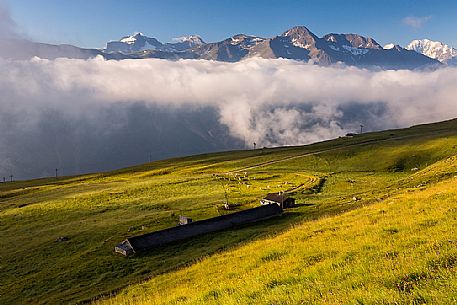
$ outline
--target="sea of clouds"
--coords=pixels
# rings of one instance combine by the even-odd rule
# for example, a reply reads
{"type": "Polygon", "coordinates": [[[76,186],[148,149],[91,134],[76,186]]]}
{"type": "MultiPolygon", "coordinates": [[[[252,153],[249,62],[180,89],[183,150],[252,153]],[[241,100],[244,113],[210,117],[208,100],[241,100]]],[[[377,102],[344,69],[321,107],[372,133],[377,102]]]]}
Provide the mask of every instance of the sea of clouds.
{"type": "MultiPolygon", "coordinates": [[[[254,141],[259,146],[298,145],[336,137],[358,130],[361,123],[368,130],[402,127],[456,117],[457,68],[444,68],[432,71],[375,71],[343,66],[323,67],[290,60],[253,58],[237,63],[226,63],[202,60],[188,60],[172,61],[155,59],[107,61],[102,58],[87,60],[64,59],[48,60],[34,58],[20,61],[0,59],[0,166],[9,171],[17,171],[17,166],[24,166],[34,158],[39,163],[48,158],[45,167],[49,170],[52,162],[61,168],[66,147],[74,147],[75,141],[100,151],[100,147],[127,146],[123,141],[137,137],[140,143],[165,125],[164,118],[174,115],[178,122],[189,120],[189,127],[180,126],[188,131],[194,123],[199,124],[206,118],[208,125],[199,125],[197,134],[216,128],[226,128],[228,136],[250,146],[254,141]],[[114,131],[124,130],[136,120],[152,120],[160,125],[148,131],[145,125],[140,132],[134,128],[129,137],[124,137],[108,136],[114,131]],[[60,145],[59,141],[70,142],[60,145]]],[[[240,148],[240,142],[229,141],[223,145],[217,145],[208,150],[240,148]]],[[[202,152],[208,149],[210,145],[203,143],[200,149],[180,149],[179,154],[202,152]]],[[[172,125],[162,132],[163,140],[171,137],[166,130],[177,132],[172,125]]],[[[44,174],[47,172],[34,172],[29,175],[44,174]]],[[[155,148],[153,144],[148,150],[154,152],[155,148]]],[[[155,159],[163,156],[154,154],[155,159]]],[[[165,157],[173,154],[162,153],[165,157]]],[[[78,160],[83,163],[90,160],[78,160]]]]}

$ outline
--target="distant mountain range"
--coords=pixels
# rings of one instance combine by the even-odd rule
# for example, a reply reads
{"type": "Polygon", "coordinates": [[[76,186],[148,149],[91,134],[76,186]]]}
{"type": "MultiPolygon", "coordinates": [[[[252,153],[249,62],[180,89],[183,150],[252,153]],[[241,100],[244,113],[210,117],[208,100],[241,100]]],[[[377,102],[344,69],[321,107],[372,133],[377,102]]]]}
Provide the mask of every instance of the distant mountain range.
{"type": "Polygon", "coordinates": [[[200,37],[195,35],[181,38],[176,42],[163,44],[156,39],[147,37],[140,33],[124,37],[117,41],[108,42],[106,47],[103,51],[106,58],[120,59],[125,58],[152,58],[175,59],[181,58],[214,60],[228,62],[237,62],[246,58],[256,57],[267,58],[283,58],[299,60],[321,65],[329,65],[339,63],[358,66],[377,66],[383,68],[417,68],[434,65],[441,65],[438,61],[413,51],[399,47],[385,49],[373,39],[354,34],[328,34],[323,37],[318,37],[304,26],[298,26],[288,30],[280,35],[270,38],[239,34],[219,42],[205,43],[200,37]]]}
{"type": "Polygon", "coordinates": [[[156,58],[173,60],[182,59],[203,59],[230,62],[237,62],[247,58],[257,57],[266,58],[282,58],[298,60],[320,65],[342,64],[363,67],[377,67],[385,69],[412,69],[454,64],[457,60],[457,50],[442,43],[428,40],[416,40],[412,42],[405,48],[398,45],[390,44],[383,47],[372,38],[354,34],[337,34],[333,33],[318,37],[307,28],[303,26],[296,26],[277,36],[269,38],[240,34],[234,36],[218,42],[206,43],[199,35],[194,35],[177,38],[169,43],[163,43],[154,38],[148,37],[141,33],[123,37],[118,41],[109,41],[104,49],[82,49],[74,46],[45,44],[19,40],[9,42],[0,51],[0,56],[12,58],[29,58],[35,56],[52,59],[57,57],[80,58],[90,58],[100,55],[108,59],[120,60],[126,59],[156,58]]]}

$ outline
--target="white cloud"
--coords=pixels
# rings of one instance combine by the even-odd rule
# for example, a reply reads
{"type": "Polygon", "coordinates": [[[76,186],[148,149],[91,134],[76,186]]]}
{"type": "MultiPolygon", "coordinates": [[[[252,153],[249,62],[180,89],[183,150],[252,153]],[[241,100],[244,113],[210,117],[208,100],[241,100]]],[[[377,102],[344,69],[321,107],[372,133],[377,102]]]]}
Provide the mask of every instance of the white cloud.
{"type": "Polygon", "coordinates": [[[61,59],[53,61],[37,59],[29,61],[0,61],[0,91],[0,104],[2,108],[33,113],[33,109],[46,107],[60,109],[76,115],[83,109],[95,109],[100,105],[118,102],[141,102],[168,107],[214,107],[220,115],[220,122],[228,126],[232,135],[251,142],[255,141],[268,145],[301,144],[337,136],[367,119],[367,128],[375,129],[386,127],[407,126],[411,124],[448,118],[457,115],[457,109],[454,99],[457,94],[457,68],[448,68],[425,72],[401,70],[397,71],[372,71],[350,67],[322,67],[289,60],[251,59],[237,63],[227,63],[199,60],[170,61],[153,59],[139,60],[107,61],[99,58],[90,61],[61,59]],[[382,113],[386,117],[377,117],[382,113]]]}
{"type": "Polygon", "coordinates": [[[415,29],[419,29],[420,28],[426,23],[432,19],[432,16],[423,16],[421,17],[410,16],[403,18],[402,22],[406,25],[415,29]]]}

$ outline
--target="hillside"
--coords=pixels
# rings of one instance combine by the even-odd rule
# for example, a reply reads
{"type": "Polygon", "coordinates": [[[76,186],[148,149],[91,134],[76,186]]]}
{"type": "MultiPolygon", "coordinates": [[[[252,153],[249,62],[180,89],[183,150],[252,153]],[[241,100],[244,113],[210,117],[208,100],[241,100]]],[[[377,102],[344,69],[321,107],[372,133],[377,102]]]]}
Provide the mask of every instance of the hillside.
{"type": "MultiPolygon", "coordinates": [[[[403,304],[457,304],[457,270],[456,209],[457,192],[454,185],[457,181],[455,176],[448,181],[442,182],[427,188],[409,188],[380,202],[340,215],[300,224],[276,236],[271,236],[210,257],[182,270],[158,276],[143,284],[130,287],[112,299],[96,304],[403,304]]],[[[452,163],[457,170],[457,158],[451,158],[436,165],[443,171],[452,163]]]]}
{"type": "Polygon", "coordinates": [[[56,179],[43,179],[0,184],[0,271],[0,304],[49,304],[82,302],[117,291],[118,297],[99,301],[104,304],[133,303],[157,304],[166,303],[215,304],[380,303],[457,303],[456,275],[457,261],[456,227],[457,119],[446,122],[341,138],[305,146],[227,152],[160,161],[112,172],[56,179]],[[113,255],[113,245],[127,237],[176,225],[179,214],[198,220],[220,215],[226,189],[230,203],[237,204],[236,210],[254,207],[266,193],[289,190],[297,200],[299,206],[286,211],[283,216],[233,230],[210,234],[129,258],[113,255]]]}

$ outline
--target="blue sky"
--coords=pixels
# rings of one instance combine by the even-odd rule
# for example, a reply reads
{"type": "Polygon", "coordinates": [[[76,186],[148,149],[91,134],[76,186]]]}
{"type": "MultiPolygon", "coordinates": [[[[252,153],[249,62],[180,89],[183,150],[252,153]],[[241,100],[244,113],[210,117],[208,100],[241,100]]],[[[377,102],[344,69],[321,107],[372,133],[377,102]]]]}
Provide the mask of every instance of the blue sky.
{"type": "Polygon", "coordinates": [[[85,47],[104,47],[106,41],[118,39],[122,36],[138,31],[142,32],[163,42],[169,41],[174,37],[190,34],[199,34],[207,41],[218,41],[238,33],[252,34],[267,37],[277,35],[295,25],[304,25],[319,36],[332,32],[347,33],[357,33],[375,38],[381,44],[393,42],[403,45],[415,38],[427,38],[439,40],[457,47],[457,0],[443,0],[439,2],[420,0],[359,0],[308,1],[288,0],[160,0],[131,0],[0,0],[7,3],[11,14],[17,25],[20,32],[37,41],[53,43],[69,43],[85,47]]]}

